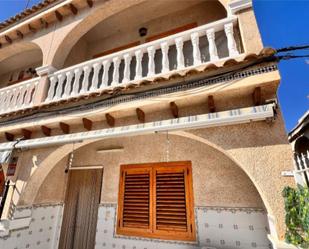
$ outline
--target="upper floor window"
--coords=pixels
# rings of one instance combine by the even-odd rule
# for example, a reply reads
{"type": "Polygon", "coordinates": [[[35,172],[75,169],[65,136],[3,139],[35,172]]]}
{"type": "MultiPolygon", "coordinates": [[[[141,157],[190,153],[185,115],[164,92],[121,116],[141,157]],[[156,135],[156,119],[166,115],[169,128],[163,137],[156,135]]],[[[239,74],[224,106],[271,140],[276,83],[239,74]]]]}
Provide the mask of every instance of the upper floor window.
{"type": "Polygon", "coordinates": [[[169,163],[156,163],[133,165],[125,165],[121,166],[121,170],[119,190],[118,222],[117,231],[118,234],[133,236],[140,236],[153,238],[179,240],[195,240],[194,208],[193,203],[192,176],[191,162],[171,162],[169,163]]]}

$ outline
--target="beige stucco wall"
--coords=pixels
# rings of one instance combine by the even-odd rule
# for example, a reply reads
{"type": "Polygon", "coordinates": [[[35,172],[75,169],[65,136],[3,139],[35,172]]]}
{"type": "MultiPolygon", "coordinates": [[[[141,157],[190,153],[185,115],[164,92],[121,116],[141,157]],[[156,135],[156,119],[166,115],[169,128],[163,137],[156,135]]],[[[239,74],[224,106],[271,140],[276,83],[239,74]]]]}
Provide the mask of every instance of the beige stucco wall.
{"type": "MultiPolygon", "coordinates": [[[[102,165],[104,168],[103,185],[101,197],[101,202],[116,203],[118,199],[118,195],[119,173],[121,164],[132,164],[150,162],[165,162],[168,155],[169,161],[181,161],[188,160],[192,161],[193,175],[194,197],[196,206],[250,207],[256,207],[263,208],[263,204],[254,186],[244,172],[233,162],[221,153],[207,145],[201,143],[190,139],[172,135],[168,136],[170,145],[168,149],[165,134],[153,134],[155,135],[140,136],[124,138],[105,140],[83,147],[75,152],[73,166],[85,166],[102,165]],[[115,146],[124,148],[123,152],[97,153],[98,149],[115,147],[115,146]]],[[[36,198],[35,202],[40,203],[53,201],[58,202],[63,201],[63,197],[61,189],[64,185],[65,178],[64,169],[66,164],[66,160],[62,160],[50,173],[40,188],[38,196],[36,198]]]]}
{"type": "Polygon", "coordinates": [[[285,221],[284,201],[282,197],[282,191],[285,186],[296,186],[293,177],[282,177],[281,172],[285,170],[293,170],[292,153],[291,147],[288,143],[281,113],[280,112],[275,122],[268,124],[265,122],[255,122],[249,125],[230,126],[228,130],[223,127],[214,129],[214,128],[195,131],[191,131],[190,133],[206,139],[210,142],[223,149],[242,166],[245,167],[245,171],[251,176],[251,179],[255,184],[269,212],[272,212],[277,221],[278,232],[280,239],[284,239],[285,228],[284,219],[285,221]]]}
{"type": "MultiPolygon", "coordinates": [[[[26,50],[22,52],[16,54],[1,61],[0,62],[0,88],[5,87],[9,84],[10,78],[12,82],[18,80],[19,72],[28,70],[30,68],[34,69],[42,65],[42,54],[41,50],[38,48],[36,49],[26,50]]],[[[26,72],[25,72],[25,76],[26,76],[26,72]]]]}
{"type": "Polygon", "coordinates": [[[239,27],[243,45],[244,47],[244,51],[247,53],[258,53],[262,50],[263,46],[261,36],[259,31],[254,13],[252,9],[247,9],[242,11],[237,14],[239,22],[239,27]]]}
{"type": "MultiPolygon", "coordinates": [[[[192,160],[194,167],[195,205],[223,205],[263,206],[255,189],[259,191],[268,212],[276,218],[279,234],[282,239],[284,232],[284,207],[281,192],[285,185],[293,185],[293,179],[281,177],[281,171],[292,169],[291,149],[287,143],[283,122],[280,113],[278,119],[272,124],[261,122],[225,127],[220,127],[184,132],[178,132],[178,136],[171,136],[171,144],[177,145],[170,148],[170,160],[192,160]],[[254,184],[254,189],[249,177],[254,184]]],[[[86,55],[80,51],[86,51],[85,44],[79,39],[99,23],[112,17],[117,13],[136,7],[144,2],[144,0],[114,0],[112,1],[101,1],[90,9],[81,10],[78,15],[65,18],[62,22],[52,24],[49,28],[25,37],[23,41],[15,42],[10,46],[2,48],[0,52],[0,61],[28,50],[40,47],[43,54],[43,64],[62,68],[72,48],[73,57],[68,60],[68,64],[72,64],[105,47],[104,43],[95,42],[93,46],[94,51],[86,55]]],[[[165,148],[160,146],[164,140],[164,135],[151,135],[154,142],[150,143],[146,137],[141,137],[109,140],[93,144],[87,141],[76,147],[81,147],[76,156],[76,162],[83,164],[102,163],[104,167],[104,176],[102,196],[102,201],[111,202],[117,201],[119,167],[121,163],[133,163],[149,161],[164,161],[165,148]],[[96,154],[95,147],[101,143],[123,143],[126,150],[117,156],[96,154]],[[83,155],[86,147],[87,157],[83,155]]],[[[63,201],[66,182],[66,176],[63,172],[68,154],[72,148],[71,144],[59,147],[23,151],[18,167],[19,172],[17,181],[21,187],[19,205],[30,205],[34,203],[53,202],[63,201]]],[[[228,86],[224,85],[213,87],[208,93],[216,94],[218,110],[242,106],[238,100],[243,96],[237,95],[251,84],[263,82],[279,81],[278,71],[269,74],[256,77],[239,80],[237,85],[234,81],[228,86]],[[229,90],[236,96],[228,99],[219,98],[229,90]]],[[[252,8],[238,13],[240,30],[244,47],[246,53],[259,52],[262,45],[252,8]]],[[[274,97],[277,87],[277,82],[262,90],[266,96],[274,97]]],[[[153,103],[159,100],[167,103],[165,112],[160,117],[168,117],[168,98],[156,98],[153,103]]],[[[243,105],[251,105],[249,96],[243,100],[243,105]]],[[[182,109],[182,114],[190,113],[188,107],[182,109]]],[[[174,25],[174,20],[169,23],[174,25]]],[[[118,39],[116,35],[113,39],[118,39]]]]}
{"type": "MultiPolygon", "coordinates": [[[[238,125],[217,127],[204,129],[174,132],[174,136],[170,135],[169,161],[192,160],[195,195],[195,205],[234,206],[265,206],[269,214],[275,217],[279,234],[282,239],[285,231],[284,218],[284,206],[281,192],[285,185],[294,185],[294,178],[286,178],[281,176],[281,171],[293,169],[291,147],[288,145],[280,112],[277,118],[272,124],[264,121],[238,125]],[[263,204],[260,200],[255,189],[259,191],[263,204]]],[[[166,160],[166,134],[156,134],[147,136],[140,136],[108,140],[99,142],[87,141],[75,145],[76,153],[73,165],[78,166],[99,164],[104,166],[104,174],[102,196],[102,202],[117,202],[119,164],[150,162],[157,162],[166,160]],[[112,146],[124,146],[124,152],[98,154],[95,149],[107,148],[112,146]]],[[[35,203],[63,201],[64,195],[65,177],[64,170],[68,153],[72,151],[72,145],[68,144],[58,148],[40,149],[25,152],[33,155],[23,158],[23,164],[28,166],[22,167],[24,172],[20,172],[23,181],[28,182],[21,192],[20,205],[26,205],[35,203]],[[30,169],[34,167],[32,161],[32,156],[37,158],[38,165],[30,177],[30,169]],[[48,186],[52,186],[51,190],[48,186]]]]}

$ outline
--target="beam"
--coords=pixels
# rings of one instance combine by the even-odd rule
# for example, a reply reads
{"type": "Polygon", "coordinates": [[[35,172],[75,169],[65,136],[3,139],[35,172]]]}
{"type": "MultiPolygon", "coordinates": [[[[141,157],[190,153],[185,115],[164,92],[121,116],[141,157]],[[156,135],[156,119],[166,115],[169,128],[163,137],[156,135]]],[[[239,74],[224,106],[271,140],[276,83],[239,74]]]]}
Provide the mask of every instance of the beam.
{"type": "Polygon", "coordinates": [[[90,8],[94,7],[93,6],[93,1],[91,0],[87,0],[87,3],[90,8]]]}
{"type": "Polygon", "coordinates": [[[63,122],[60,122],[59,124],[60,128],[64,134],[69,134],[70,132],[70,126],[67,124],[63,122]]]}
{"type": "Polygon", "coordinates": [[[262,104],[261,91],[261,87],[256,87],[254,90],[254,91],[252,95],[253,103],[255,106],[260,105],[262,104]]]}
{"type": "Polygon", "coordinates": [[[41,25],[45,28],[48,28],[49,24],[44,18],[40,18],[41,25]]]}
{"type": "Polygon", "coordinates": [[[177,104],[174,102],[170,102],[170,107],[172,114],[174,118],[178,118],[179,116],[179,110],[177,104]]]}
{"type": "Polygon", "coordinates": [[[27,129],[21,129],[21,132],[25,140],[26,139],[31,139],[32,131],[31,131],[27,129]]]}
{"type": "Polygon", "coordinates": [[[92,128],[93,123],[90,119],[84,118],[82,120],[84,128],[89,131],[93,129],[92,128]]]}
{"type": "Polygon", "coordinates": [[[115,125],[115,118],[111,115],[108,113],[106,114],[105,115],[106,121],[107,123],[110,127],[114,127],[115,125]]]}
{"type": "Polygon", "coordinates": [[[37,29],[36,31],[36,28],[35,28],[29,24],[28,25],[29,30],[33,33],[36,33],[37,29]]]}
{"type": "Polygon", "coordinates": [[[137,117],[140,122],[143,123],[145,122],[145,114],[143,110],[139,108],[137,108],[136,111],[137,117]]]}
{"type": "Polygon", "coordinates": [[[8,35],[6,35],[4,36],[6,41],[11,44],[12,44],[13,41],[12,40],[8,35]]]}
{"type": "Polygon", "coordinates": [[[21,39],[23,39],[24,35],[23,34],[21,31],[17,30],[16,32],[17,36],[21,39]]]}
{"type": "Polygon", "coordinates": [[[42,133],[46,136],[51,136],[51,129],[46,126],[41,126],[42,133]]]}
{"type": "MultiPolygon", "coordinates": [[[[178,122],[175,122],[171,119],[150,122],[144,125],[138,125],[134,124],[126,126],[120,126],[112,129],[108,128],[84,132],[79,132],[66,135],[58,135],[51,139],[47,137],[38,138],[20,142],[14,146],[17,149],[28,149],[62,144],[66,144],[94,139],[125,137],[135,135],[142,135],[146,134],[170,131],[174,131],[215,127],[248,123],[256,121],[261,122],[262,120],[266,121],[275,117],[275,113],[274,108],[276,108],[275,102],[257,107],[249,107],[237,109],[232,109],[220,112],[220,114],[215,118],[208,114],[204,114],[182,117],[180,117],[178,122]]],[[[13,148],[14,143],[5,142],[0,145],[0,150],[7,150],[13,148]]]]}
{"type": "Polygon", "coordinates": [[[57,10],[53,13],[55,13],[55,15],[59,22],[62,22],[63,18],[62,14],[58,11],[57,10]]]}
{"type": "Polygon", "coordinates": [[[213,95],[209,95],[208,98],[208,102],[207,100],[208,104],[208,108],[209,112],[212,112],[210,113],[216,112],[216,109],[213,95]]]}
{"type": "Polygon", "coordinates": [[[5,137],[7,141],[13,141],[14,139],[14,135],[10,133],[6,132],[4,133],[5,135],[5,137]]]}
{"type": "Polygon", "coordinates": [[[69,7],[71,11],[74,15],[77,15],[78,11],[78,10],[72,3],[68,5],[70,6],[69,7]]]}

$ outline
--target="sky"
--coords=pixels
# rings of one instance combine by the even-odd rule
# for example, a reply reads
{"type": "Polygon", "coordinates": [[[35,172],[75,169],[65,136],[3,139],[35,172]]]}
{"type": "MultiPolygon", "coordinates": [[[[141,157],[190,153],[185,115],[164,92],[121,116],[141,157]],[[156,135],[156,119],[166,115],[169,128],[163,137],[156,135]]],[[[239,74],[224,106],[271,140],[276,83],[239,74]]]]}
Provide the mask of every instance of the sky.
{"type": "MultiPolygon", "coordinates": [[[[253,5],[256,17],[264,45],[276,48],[299,45],[309,45],[309,0],[254,0],[253,5]]],[[[279,102],[284,118],[287,132],[289,131],[296,125],[298,120],[309,108],[309,56],[308,59],[297,59],[279,62],[279,67],[280,73],[282,78],[278,93],[279,102]]],[[[38,0],[0,0],[0,21],[4,20],[23,10],[27,5],[30,6],[40,1],[38,0]]],[[[309,54],[309,49],[296,53],[299,54],[309,54]]]]}

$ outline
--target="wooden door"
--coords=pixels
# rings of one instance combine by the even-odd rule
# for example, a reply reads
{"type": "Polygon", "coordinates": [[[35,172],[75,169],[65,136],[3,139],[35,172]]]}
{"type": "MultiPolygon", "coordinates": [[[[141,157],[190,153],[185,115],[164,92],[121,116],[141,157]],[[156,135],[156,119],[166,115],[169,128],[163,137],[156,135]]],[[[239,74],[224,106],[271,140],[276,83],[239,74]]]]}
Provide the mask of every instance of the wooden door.
{"type": "Polygon", "coordinates": [[[95,240],[98,210],[100,198],[102,175],[102,169],[91,169],[87,170],[70,170],[69,177],[68,186],[65,203],[59,246],[60,249],[93,249],[95,245],[95,240]]]}

